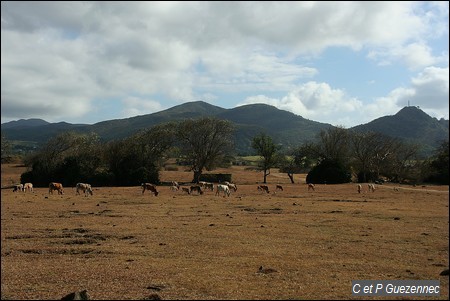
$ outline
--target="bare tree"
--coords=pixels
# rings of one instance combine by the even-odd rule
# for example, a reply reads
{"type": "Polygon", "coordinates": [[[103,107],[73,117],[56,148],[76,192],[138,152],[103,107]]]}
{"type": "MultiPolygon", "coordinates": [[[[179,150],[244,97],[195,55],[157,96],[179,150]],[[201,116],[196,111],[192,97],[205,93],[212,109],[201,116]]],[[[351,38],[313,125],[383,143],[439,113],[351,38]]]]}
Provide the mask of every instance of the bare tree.
{"type": "Polygon", "coordinates": [[[337,127],[333,128],[330,128],[326,130],[322,130],[319,135],[319,141],[317,146],[317,150],[321,158],[330,160],[338,162],[346,162],[349,156],[350,147],[349,146],[349,137],[348,130],[342,127],[337,127]]]}
{"type": "Polygon", "coordinates": [[[10,141],[7,138],[4,132],[2,130],[1,132],[1,162],[4,163],[8,162],[10,160],[11,156],[11,149],[12,149],[10,141]]]}
{"type": "Polygon", "coordinates": [[[274,143],[271,137],[263,133],[261,133],[253,138],[252,143],[252,147],[256,150],[257,154],[261,156],[263,160],[261,161],[260,166],[264,173],[264,183],[266,183],[267,177],[270,173],[270,169],[275,166],[276,163],[279,162],[278,148],[274,143]]]}
{"type": "Polygon", "coordinates": [[[379,133],[371,132],[360,133],[358,132],[354,132],[350,134],[350,138],[352,149],[352,153],[355,165],[361,178],[360,177],[360,182],[367,182],[369,174],[374,176],[375,178],[379,178],[380,170],[384,163],[393,152],[392,147],[394,142],[394,138],[388,137],[379,133]]]}
{"type": "Polygon", "coordinates": [[[420,146],[416,144],[407,143],[402,141],[396,141],[392,148],[392,152],[389,156],[386,161],[387,164],[384,165],[384,173],[388,174],[394,182],[403,182],[406,180],[416,182],[419,177],[420,172],[419,169],[419,165],[420,160],[418,160],[420,146]]]}

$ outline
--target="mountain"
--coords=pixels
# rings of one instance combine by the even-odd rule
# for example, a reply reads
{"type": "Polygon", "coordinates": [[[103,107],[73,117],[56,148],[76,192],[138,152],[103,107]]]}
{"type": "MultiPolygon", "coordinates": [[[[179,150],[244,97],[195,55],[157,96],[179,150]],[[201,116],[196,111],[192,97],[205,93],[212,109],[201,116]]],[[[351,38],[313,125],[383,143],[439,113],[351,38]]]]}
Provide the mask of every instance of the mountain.
{"type": "Polygon", "coordinates": [[[440,120],[431,117],[417,107],[413,106],[409,106],[401,109],[397,114],[390,116],[385,116],[374,120],[366,124],[353,127],[352,129],[359,132],[365,132],[369,131],[382,133],[388,136],[404,139],[406,142],[423,144],[422,154],[429,154],[439,145],[442,140],[448,139],[449,131],[449,120],[440,119],[440,120]]]}
{"type": "Polygon", "coordinates": [[[253,137],[262,132],[272,136],[274,143],[278,144],[286,148],[293,147],[309,140],[314,140],[319,132],[332,127],[332,125],[308,120],[291,112],[280,110],[273,106],[264,104],[253,104],[249,105],[245,105],[231,109],[226,110],[221,113],[216,115],[217,118],[228,120],[236,125],[235,142],[240,152],[249,153],[253,153],[254,151],[251,146],[253,137]]]}
{"type": "MultiPolygon", "coordinates": [[[[252,154],[251,142],[254,136],[262,132],[272,136],[274,142],[285,148],[297,146],[306,141],[314,141],[321,130],[326,130],[333,126],[329,124],[313,121],[266,104],[257,104],[245,105],[230,109],[226,109],[200,101],[181,104],[159,112],[127,118],[104,121],[91,125],[82,124],[58,123],[51,123],[38,119],[19,120],[0,125],[8,140],[39,144],[44,143],[50,138],[64,131],[74,131],[82,133],[95,132],[105,141],[128,137],[141,129],[148,128],[157,124],[172,121],[209,116],[231,121],[235,128],[235,149],[238,154],[252,154]]],[[[395,115],[382,117],[365,124],[350,128],[359,132],[369,131],[379,132],[389,136],[401,138],[411,142],[422,144],[428,156],[436,148],[441,140],[448,139],[448,133],[449,121],[431,117],[416,107],[405,107],[395,115]]]]}
{"type": "Polygon", "coordinates": [[[195,118],[205,116],[213,116],[227,110],[204,102],[198,101],[196,102],[191,102],[179,105],[173,107],[159,112],[127,118],[100,122],[93,125],[78,129],[84,132],[95,132],[101,137],[106,140],[110,140],[124,138],[131,135],[141,129],[150,127],[164,122],[180,120],[190,118],[195,118]]]}
{"type": "Polygon", "coordinates": [[[50,124],[46,121],[41,119],[31,118],[33,119],[21,119],[17,121],[13,121],[2,124],[1,125],[1,129],[3,130],[13,128],[23,128],[39,126],[50,124]]]}

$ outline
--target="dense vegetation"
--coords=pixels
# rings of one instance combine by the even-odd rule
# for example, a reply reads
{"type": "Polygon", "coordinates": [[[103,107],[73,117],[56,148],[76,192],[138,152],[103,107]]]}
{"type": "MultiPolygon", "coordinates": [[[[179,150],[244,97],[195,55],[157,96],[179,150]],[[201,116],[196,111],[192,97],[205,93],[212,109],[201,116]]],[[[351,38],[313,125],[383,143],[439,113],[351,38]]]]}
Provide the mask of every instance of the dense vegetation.
{"type": "MultiPolygon", "coordinates": [[[[51,138],[63,132],[74,131],[83,134],[96,133],[102,141],[110,141],[124,139],[131,136],[140,131],[162,123],[202,117],[211,117],[232,122],[234,129],[233,136],[235,153],[244,156],[255,154],[251,145],[253,137],[262,132],[272,137],[273,141],[284,150],[295,148],[309,141],[315,140],[320,131],[335,127],[333,125],[313,121],[269,105],[259,104],[245,105],[230,109],[225,109],[200,101],[195,101],[182,104],[160,112],[127,118],[99,122],[93,125],[60,123],[49,123],[42,120],[23,120],[2,124],[2,130],[13,144],[14,150],[22,153],[32,151],[28,146],[40,146],[44,144],[51,138]]],[[[358,132],[375,132],[411,143],[422,145],[419,154],[423,157],[429,157],[437,146],[439,141],[448,137],[448,120],[438,120],[429,116],[417,107],[405,107],[393,116],[386,116],[364,124],[349,129],[358,132]]]]}
{"type": "MultiPolygon", "coordinates": [[[[33,182],[37,186],[47,186],[50,181],[57,181],[72,187],[78,182],[88,182],[96,186],[134,186],[144,182],[159,183],[159,171],[168,158],[174,158],[188,166],[193,173],[193,182],[198,182],[205,170],[211,170],[237,161],[233,146],[233,134],[234,128],[231,122],[208,117],[204,117],[154,125],[127,138],[106,142],[102,142],[96,133],[82,134],[69,131],[58,135],[48,140],[46,145],[22,159],[29,170],[22,175],[21,182],[33,182]]],[[[313,183],[373,182],[383,180],[412,184],[423,182],[449,184],[448,165],[449,149],[448,140],[442,141],[431,157],[424,159],[420,157],[420,149],[418,145],[383,135],[379,133],[350,131],[339,126],[321,131],[315,141],[309,141],[286,151],[281,149],[269,135],[261,132],[252,137],[253,154],[260,158],[255,164],[263,173],[264,183],[271,168],[279,168],[289,176],[293,183],[293,173],[308,173],[307,181],[313,183]]],[[[2,160],[8,156],[10,144],[2,133],[2,160]]]]}
{"type": "Polygon", "coordinates": [[[102,143],[96,134],[80,134],[72,132],[63,133],[49,140],[41,150],[25,158],[24,163],[30,170],[21,175],[21,182],[32,182],[36,186],[44,186],[53,181],[60,182],[67,186],[74,186],[79,182],[87,182],[97,186],[134,186],[146,182],[159,184],[159,170],[170,155],[175,154],[189,165],[194,174],[193,182],[197,182],[205,169],[210,170],[224,162],[226,156],[231,150],[231,139],[232,127],[228,122],[208,117],[197,119],[188,119],[183,121],[160,124],[139,132],[128,138],[102,143]]]}

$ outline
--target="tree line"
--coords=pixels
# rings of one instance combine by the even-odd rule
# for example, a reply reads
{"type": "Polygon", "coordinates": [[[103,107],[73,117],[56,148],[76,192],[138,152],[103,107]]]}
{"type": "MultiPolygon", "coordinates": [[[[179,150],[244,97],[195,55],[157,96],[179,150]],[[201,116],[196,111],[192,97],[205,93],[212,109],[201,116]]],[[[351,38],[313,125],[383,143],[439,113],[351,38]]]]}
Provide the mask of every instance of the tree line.
{"type": "MultiPolygon", "coordinates": [[[[141,131],[125,139],[103,142],[96,133],[85,134],[66,132],[49,139],[40,149],[24,157],[23,162],[28,169],[21,177],[21,182],[31,182],[38,187],[47,186],[49,182],[58,181],[67,186],[73,186],[79,182],[88,182],[96,186],[134,186],[144,182],[160,183],[159,172],[168,158],[175,158],[186,163],[193,176],[192,182],[197,182],[204,172],[229,164],[234,158],[233,138],[234,128],[231,122],[210,117],[204,117],[160,124],[141,131]]],[[[307,182],[316,183],[348,183],[354,178],[359,182],[373,182],[384,179],[395,182],[430,182],[448,185],[448,141],[443,141],[432,157],[424,159],[419,157],[420,146],[372,132],[360,133],[338,127],[322,130],[315,141],[307,142],[297,147],[282,151],[280,146],[274,143],[272,137],[262,132],[252,138],[252,147],[261,158],[259,165],[265,184],[272,168],[279,168],[281,172],[285,172],[292,182],[296,173],[307,173],[307,182]]],[[[7,153],[8,142],[2,132],[2,162],[7,153]]]]}

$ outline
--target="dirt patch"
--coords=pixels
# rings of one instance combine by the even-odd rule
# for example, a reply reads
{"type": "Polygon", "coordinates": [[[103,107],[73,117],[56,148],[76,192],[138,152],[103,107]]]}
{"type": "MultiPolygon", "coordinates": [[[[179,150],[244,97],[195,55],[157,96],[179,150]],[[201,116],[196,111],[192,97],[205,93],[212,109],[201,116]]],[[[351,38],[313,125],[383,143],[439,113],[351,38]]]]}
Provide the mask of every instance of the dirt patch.
{"type": "MultiPolygon", "coordinates": [[[[238,190],[229,197],[217,196],[211,190],[196,196],[171,191],[169,186],[158,187],[159,196],[142,194],[141,187],[94,187],[94,196],[77,196],[75,189],[66,188],[65,195],[48,195],[48,188],[36,188],[33,193],[19,193],[5,188],[1,193],[1,263],[2,299],[60,299],[70,292],[87,290],[92,299],[149,299],[153,292],[161,299],[207,300],[268,299],[296,300],[301,299],[359,299],[351,295],[351,281],[364,279],[397,280],[440,280],[441,296],[434,299],[448,299],[448,277],[439,274],[448,267],[449,245],[449,229],[448,186],[406,187],[399,189],[389,184],[378,186],[375,192],[357,193],[356,184],[330,185],[316,185],[315,191],[308,191],[302,175],[296,175],[296,183],[291,184],[287,176],[274,172],[268,179],[268,185],[274,192],[276,184],[283,184],[284,191],[267,194],[259,193],[256,184],[262,181],[262,172],[246,171],[243,167],[220,171],[232,174],[238,190]]],[[[172,171],[162,173],[162,181],[189,181],[193,173],[172,171]]]]}

